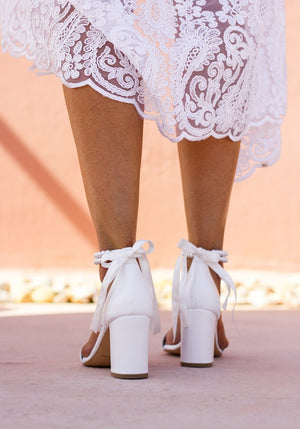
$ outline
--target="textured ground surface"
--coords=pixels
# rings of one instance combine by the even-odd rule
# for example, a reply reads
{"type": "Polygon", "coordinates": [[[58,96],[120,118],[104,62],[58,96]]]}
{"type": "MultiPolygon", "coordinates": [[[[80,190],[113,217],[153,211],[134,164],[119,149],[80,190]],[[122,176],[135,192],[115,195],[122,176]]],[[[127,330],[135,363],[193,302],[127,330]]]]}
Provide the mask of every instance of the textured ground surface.
{"type": "MultiPolygon", "coordinates": [[[[0,336],[1,340],[0,377],[0,426],[6,429],[65,428],[206,428],[263,428],[294,429],[299,428],[300,410],[300,352],[299,331],[300,313],[296,311],[236,311],[235,316],[240,335],[234,329],[229,312],[224,315],[232,345],[222,358],[216,359],[213,367],[208,369],[181,368],[177,358],[165,355],[160,348],[161,334],[150,338],[150,377],[146,380],[127,381],[112,378],[108,369],[94,369],[81,366],[78,360],[78,350],[81,343],[86,337],[91,314],[82,312],[86,307],[82,307],[77,314],[18,315],[19,311],[0,308],[0,336]]],[[[163,333],[169,325],[171,314],[165,311],[162,315],[163,333]]],[[[33,308],[36,313],[43,311],[42,306],[33,308]]],[[[45,305],[46,313],[56,308],[45,305]]],[[[23,307],[23,313],[29,312],[23,307]]],[[[77,311],[73,305],[72,311],[77,311]]]]}

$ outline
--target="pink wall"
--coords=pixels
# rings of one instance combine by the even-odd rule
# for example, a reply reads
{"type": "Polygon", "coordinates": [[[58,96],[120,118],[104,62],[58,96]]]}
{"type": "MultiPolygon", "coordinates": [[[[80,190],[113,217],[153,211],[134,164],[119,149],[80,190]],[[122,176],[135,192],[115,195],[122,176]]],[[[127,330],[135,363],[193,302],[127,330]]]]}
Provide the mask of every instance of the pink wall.
{"type": "MultiPolygon", "coordinates": [[[[72,136],[64,103],[60,82],[52,76],[38,78],[32,73],[27,72],[29,64],[25,59],[16,59],[0,53],[1,78],[0,83],[0,188],[1,195],[0,212],[0,268],[41,268],[54,267],[93,268],[93,254],[97,249],[96,240],[88,211],[72,136]]],[[[288,67],[289,77],[288,114],[283,127],[283,146],[281,160],[272,167],[260,169],[249,179],[234,186],[225,243],[225,247],[230,253],[230,268],[254,268],[284,270],[300,270],[299,225],[300,201],[299,167],[300,149],[297,132],[300,113],[300,84],[299,75],[300,53],[298,48],[300,12],[299,2],[287,0],[288,67]]],[[[176,244],[181,237],[186,237],[186,233],[176,145],[163,138],[157,131],[154,123],[146,123],[143,160],[138,238],[152,239],[156,245],[156,252],[151,257],[152,267],[172,267],[178,254],[176,244]]]]}

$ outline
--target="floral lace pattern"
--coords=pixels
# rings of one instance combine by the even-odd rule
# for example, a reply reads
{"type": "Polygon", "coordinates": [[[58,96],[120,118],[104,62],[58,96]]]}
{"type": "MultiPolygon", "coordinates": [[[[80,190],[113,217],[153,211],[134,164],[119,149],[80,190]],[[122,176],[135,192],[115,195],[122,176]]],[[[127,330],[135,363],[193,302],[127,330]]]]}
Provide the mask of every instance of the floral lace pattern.
{"type": "Polygon", "coordinates": [[[32,60],[37,69],[55,74],[69,87],[90,85],[101,94],[120,101],[134,104],[142,117],[155,120],[161,133],[175,143],[184,138],[195,141],[213,136],[217,138],[228,136],[234,141],[241,140],[241,149],[236,175],[236,181],[250,176],[257,166],[272,165],[280,156],[280,127],[286,108],[285,25],[284,0],[165,0],[1,0],[1,16],[2,48],[15,55],[25,55],[32,60]]]}

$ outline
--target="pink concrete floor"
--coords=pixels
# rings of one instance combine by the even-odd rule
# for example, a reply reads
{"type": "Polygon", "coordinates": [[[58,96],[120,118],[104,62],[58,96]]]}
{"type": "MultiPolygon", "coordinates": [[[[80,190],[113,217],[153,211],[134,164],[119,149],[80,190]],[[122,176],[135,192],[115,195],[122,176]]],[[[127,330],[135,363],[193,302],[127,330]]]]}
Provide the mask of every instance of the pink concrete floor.
{"type": "MultiPolygon", "coordinates": [[[[78,350],[88,331],[91,313],[0,317],[1,354],[0,363],[0,429],[70,428],[75,429],[80,428],[205,428],[250,428],[295,429],[300,427],[300,352],[299,331],[300,313],[296,311],[237,311],[235,316],[240,335],[234,330],[229,312],[224,315],[232,345],[222,358],[216,359],[213,369],[180,368],[178,359],[164,354],[160,348],[161,334],[150,339],[150,379],[130,381],[113,379],[108,369],[86,368],[79,363],[78,350]]],[[[171,314],[165,311],[162,315],[163,333],[169,325],[171,314]]]]}

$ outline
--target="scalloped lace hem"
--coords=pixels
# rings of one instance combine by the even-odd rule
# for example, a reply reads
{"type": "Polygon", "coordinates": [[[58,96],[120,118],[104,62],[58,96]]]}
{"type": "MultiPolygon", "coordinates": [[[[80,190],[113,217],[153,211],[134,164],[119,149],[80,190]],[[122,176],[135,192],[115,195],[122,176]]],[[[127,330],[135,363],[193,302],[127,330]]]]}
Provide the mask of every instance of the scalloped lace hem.
{"type": "MultiPolygon", "coordinates": [[[[281,139],[278,141],[278,134],[280,135],[283,118],[279,120],[266,115],[265,117],[249,124],[241,135],[237,136],[232,135],[230,130],[226,133],[217,133],[212,130],[210,134],[204,138],[213,137],[217,139],[228,137],[233,141],[241,141],[241,154],[239,158],[234,181],[239,182],[248,178],[257,170],[255,169],[274,165],[280,157],[281,151],[281,139]],[[250,157],[245,154],[246,150],[251,144],[248,134],[251,129],[256,130],[256,133],[264,135],[263,127],[271,128],[273,128],[273,134],[277,135],[277,139],[269,146],[276,146],[276,150],[272,150],[272,156],[265,157],[260,161],[259,155],[250,157]],[[241,157],[244,158],[243,162],[241,157]]],[[[103,96],[116,101],[134,105],[138,113],[142,119],[150,120],[155,122],[158,129],[161,134],[173,143],[177,143],[184,139],[191,141],[202,141],[198,137],[187,134],[184,130],[177,138],[173,138],[166,133],[161,125],[160,116],[146,113],[142,109],[135,99],[131,99],[114,94],[98,86],[93,80],[89,79],[85,81],[76,83],[71,83],[63,78],[63,73],[54,71],[44,71],[37,68],[34,62],[34,58],[27,53],[22,53],[10,52],[10,54],[16,57],[23,56],[34,63],[29,67],[29,71],[34,71],[38,77],[50,75],[54,75],[60,79],[62,84],[70,88],[75,88],[89,86],[103,96]]],[[[259,139],[256,139],[259,146],[259,139]]]]}

